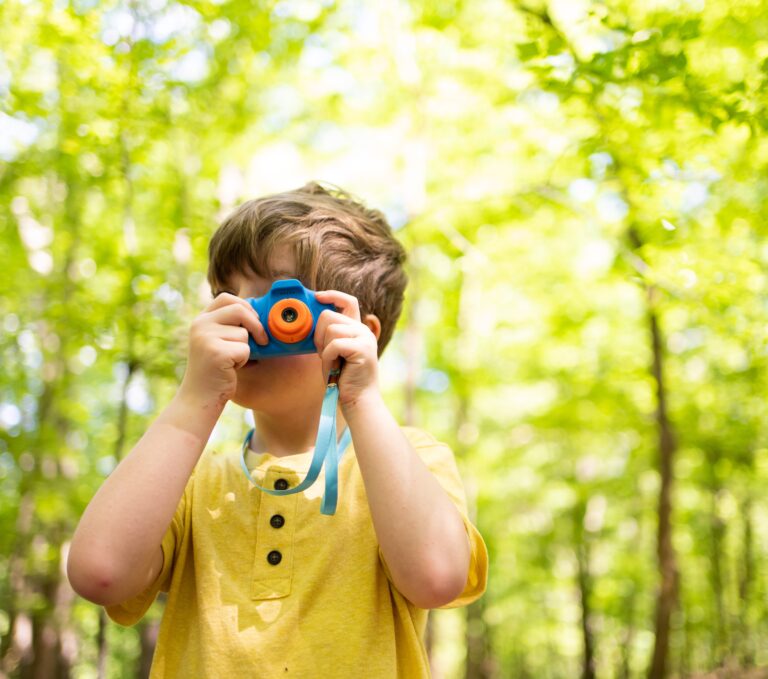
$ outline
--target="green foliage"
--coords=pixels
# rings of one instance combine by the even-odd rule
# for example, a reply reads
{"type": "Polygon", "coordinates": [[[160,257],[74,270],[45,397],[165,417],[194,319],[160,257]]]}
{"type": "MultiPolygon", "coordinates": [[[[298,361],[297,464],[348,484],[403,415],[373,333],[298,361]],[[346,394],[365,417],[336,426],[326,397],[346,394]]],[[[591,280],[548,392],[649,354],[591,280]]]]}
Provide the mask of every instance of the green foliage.
{"type": "MultiPolygon", "coordinates": [[[[457,611],[436,614],[436,660],[449,676],[469,676],[572,677],[582,672],[585,626],[592,636],[597,677],[645,676],[653,646],[657,574],[658,437],[649,312],[658,318],[665,359],[664,385],[675,441],[672,535],[681,581],[668,662],[672,676],[693,676],[725,667],[767,667],[766,557],[768,450],[763,403],[766,380],[766,213],[768,20],[761,3],[520,2],[264,2],[67,2],[0,1],[0,233],[3,245],[0,309],[0,618],[2,671],[22,676],[34,661],[19,632],[24,618],[53,625],[62,644],[54,651],[73,676],[97,676],[97,609],[66,594],[61,568],[69,536],[94,490],[169,399],[183,374],[187,325],[205,302],[206,243],[218,219],[241,200],[317,178],[336,182],[385,210],[411,253],[409,298],[400,331],[383,359],[383,383],[395,411],[453,444],[492,560],[488,594],[465,626],[457,611]],[[455,649],[465,634],[488,638],[483,674],[455,649]]],[[[141,651],[140,634],[108,626],[108,676],[134,676],[141,651]]],[[[240,436],[242,415],[229,411],[217,436],[240,436]]]]}

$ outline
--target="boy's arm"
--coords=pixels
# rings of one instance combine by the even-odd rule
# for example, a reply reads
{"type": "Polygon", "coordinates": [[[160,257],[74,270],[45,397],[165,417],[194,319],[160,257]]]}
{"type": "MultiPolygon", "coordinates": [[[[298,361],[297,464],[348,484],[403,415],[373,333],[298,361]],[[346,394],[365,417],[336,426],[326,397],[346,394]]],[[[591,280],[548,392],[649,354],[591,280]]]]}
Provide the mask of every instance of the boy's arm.
{"type": "Polygon", "coordinates": [[[109,476],[86,508],[73,538],[67,565],[70,582],[80,595],[100,605],[111,605],[123,602],[145,590],[157,577],[163,565],[163,555],[160,545],[193,469],[222,410],[222,406],[193,402],[180,391],[168,406],[151,425],[130,453],[109,476]]]}
{"type": "Polygon", "coordinates": [[[377,385],[377,336],[381,326],[375,316],[366,316],[366,324],[362,324],[357,298],[337,291],[317,292],[318,301],[333,303],[340,311],[323,311],[314,334],[326,375],[333,361],[340,357],[346,359],[339,382],[339,402],[352,435],[378,541],[394,583],[402,594],[419,608],[435,608],[449,603],[462,593],[467,580],[471,555],[469,540],[461,515],[447,494],[412,447],[383,401],[377,385]]]}
{"type": "Polygon", "coordinates": [[[354,441],[355,452],[364,482],[377,538],[394,583],[403,595],[419,608],[436,608],[449,603],[461,594],[467,581],[470,559],[470,544],[462,518],[453,502],[412,447],[378,393],[347,406],[344,413],[354,441]]]}
{"type": "Polygon", "coordinates": [[[228,399],[233,396],[237,385],[236,369],[245,364],[249,358],[248,331],[263,344],[267,340],[255,311],[244,301],[232,295],[221,294],[192,323],[188,366],[181,387],[169,405],[151,425],[130,453],[107,478],[86,509],[74,535],[68,557],[67,571],[72,587],[82,596],[103,606],[121,603],[144,591],[156,578],[163,566],[162,539],[171,522],[188,480],[228,399]]]}

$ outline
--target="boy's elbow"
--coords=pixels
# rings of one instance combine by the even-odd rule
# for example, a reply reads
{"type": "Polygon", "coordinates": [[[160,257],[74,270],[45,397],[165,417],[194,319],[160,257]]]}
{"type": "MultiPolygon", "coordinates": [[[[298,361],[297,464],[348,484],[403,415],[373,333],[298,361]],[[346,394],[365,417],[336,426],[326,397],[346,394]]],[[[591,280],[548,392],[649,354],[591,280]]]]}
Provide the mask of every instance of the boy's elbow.
{"type": "Polygon", "coordinates": [[[471,549],[462,525],[459,553],[433,561],[429,570],[429,579],[430,585],[425,589],[428,596],[425,602],[429,604],[426,608],[437,608],[447,605],[459,597],[464,590],[468,579],[471,557],[471,549]]]}
{"type": "Polygon", "coordinates": [[[431,604],[428,608],[438,608],[446,605],[458,598],[466,586],[467,573],[456,572],[442,577],[436,580],[432,588],[431,595],[431,604]]]}
{"type": "Polygon", "coordinates": [[[67,559],[67,576],[73,590],[80,596],[100,606],[107,606],[119,603],[125,599],[117,585],[119,581],[115,571],[103,557],[94,557],[71,549],[67,559]]]}
{"type": "Polygon", "coordinates": [[[416,606],[423,609],[432,609],[447,605],[459,597],[464,590],[468,573],[468,568],[459,568],[447,569],[443,567],[433,567],[423,584],[407,598],[416,606]]]}
{"type": "Polygon", "coordinates": [[[452,582],[445,583],[432,582],[429,586],[422,588],[417,592],[407,597],[416,607],[423,609],[432,609],[439,608],[448,604],[453,601],[460,595],[464,588],[464,582],[459,587],[452,582]]]}

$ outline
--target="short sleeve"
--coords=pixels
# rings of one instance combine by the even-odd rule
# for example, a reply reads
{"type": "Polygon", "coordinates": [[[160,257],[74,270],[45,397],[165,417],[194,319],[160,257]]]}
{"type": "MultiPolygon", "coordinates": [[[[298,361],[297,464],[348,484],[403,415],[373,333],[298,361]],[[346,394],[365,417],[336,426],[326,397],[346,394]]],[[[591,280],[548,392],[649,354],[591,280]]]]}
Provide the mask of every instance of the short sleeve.
{"type": "MultiPolygon", "coordinates": [[[[415,450],[457,508],[464,523],[470,548],[470,564],[465,588],[457,598],[440,608],[453,608],[467,605],[480,598],[486,589],[488,573],[488,555],[486,546],[482,537],[477,529],[468,518],[465,491],[452,450],[445,444],[439,442],[429,434],[419,429],[407,427],[402,429],[415,450]]],[[[379,550],[381,560],[388,578],[392,580],[390,573],[379,550]]]]}
{"type": "Polygon", "coordinates": [[[122,603],[105,607],[108,616],[117,623],[124,626],[130,626],[135,624],[142,618],[154,601],[160,591],[168,591],[173,573],[177,553],[183,537],[186,520],[186,511],[189,504],[188,497],[191,492],[194,479],[194,475],[189,481],[174,514],[173,518],[163,538],[161,545],[163,556],[163,565],[155,581],[141,593],[122,603]]]}

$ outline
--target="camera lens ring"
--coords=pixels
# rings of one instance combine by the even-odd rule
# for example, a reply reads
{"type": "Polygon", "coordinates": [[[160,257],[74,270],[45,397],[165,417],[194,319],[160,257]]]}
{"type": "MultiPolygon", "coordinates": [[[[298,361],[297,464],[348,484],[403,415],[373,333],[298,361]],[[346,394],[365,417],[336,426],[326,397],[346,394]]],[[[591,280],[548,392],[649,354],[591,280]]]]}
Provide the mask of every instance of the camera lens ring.
{"type": "Polygon", "coordinates": [[[295,298],[284,298],[275,302],[269,310],[267,321],[267,326],[272,337],[277,340],[289,344],[294,344],[300,342],[311,335],[314,325],[314,321],[312,312],[305,302],[295,298]],[[282,312],[289,311],[287,317],[282,312]]]}

